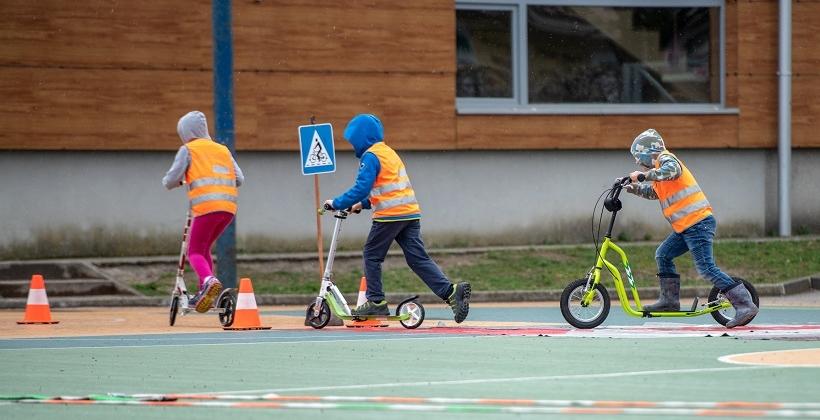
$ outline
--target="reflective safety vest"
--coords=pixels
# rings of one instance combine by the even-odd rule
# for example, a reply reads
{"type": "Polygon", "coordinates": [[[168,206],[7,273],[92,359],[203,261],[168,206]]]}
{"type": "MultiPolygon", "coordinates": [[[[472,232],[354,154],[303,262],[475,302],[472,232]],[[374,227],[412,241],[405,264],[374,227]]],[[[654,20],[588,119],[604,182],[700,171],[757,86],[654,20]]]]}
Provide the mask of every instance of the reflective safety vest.
{"type": "Polygon", "coordinates": [[[236,214],[238,191],[236,184],[236,175],[231,154],[227,147],[208,139],[195,139],[186,144],[191,160],[185,175],[189,190],[188,195],[191,209],[194,216],[220,211],[236,214]]]}
{"type": "Polygon", "coordinates": [[[374,154],[378,158],[380,165],[380,171],[371,189],[369,197],[373,211],[373,219],[378,221],[405,220],[420,218],[420,209],[404,165],[397,153],[382,141],[371,146],[367,151],[374,154]]]}
{"type": "MultiPolygon", "coordinates": [[[[692,174],[680,160],[676,158],[681,166],[681,176],[674,180],[660,181],[653,182],[653,188],[659,199],[664,216],[671,225],[674,231],[679,233],[712,214],[712,207],[692,174]]],[[[660,154],[666,154],[675,157],[672,153],[665,151],[660,154]]],[[[655,164],[656,169],[660,167],[660,159],[655,164]]]]}

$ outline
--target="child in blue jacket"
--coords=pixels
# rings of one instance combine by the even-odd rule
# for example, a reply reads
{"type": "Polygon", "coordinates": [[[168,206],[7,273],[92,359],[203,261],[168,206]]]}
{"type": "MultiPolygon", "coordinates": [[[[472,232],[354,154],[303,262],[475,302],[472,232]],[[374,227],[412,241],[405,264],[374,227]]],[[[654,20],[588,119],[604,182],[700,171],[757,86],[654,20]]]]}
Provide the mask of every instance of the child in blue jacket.
{"type": "Polygon", "coordinates": [[[382,264],[393,241],[397,242],[403,250],[407,264],[427,285],[431,290],[451,307],[456,322],[461,323],[468,316],[471,287],[468,282],[452,283],[426,252],[421,236],[420,219],[420,208],[404,164],[396,152],[384,143],[383,124],[374,114],[360,114],[351,119],[344,132],[345,139],[353,146],[356,157],[361,159],[356,183],[348,191],[332,200],[324,202],[334,209],[373,209],[373,223],[363,250],[364,268],[367,286],[367,302],[352,310],[352,315],[390,315],[382,286],[382,264]]]}

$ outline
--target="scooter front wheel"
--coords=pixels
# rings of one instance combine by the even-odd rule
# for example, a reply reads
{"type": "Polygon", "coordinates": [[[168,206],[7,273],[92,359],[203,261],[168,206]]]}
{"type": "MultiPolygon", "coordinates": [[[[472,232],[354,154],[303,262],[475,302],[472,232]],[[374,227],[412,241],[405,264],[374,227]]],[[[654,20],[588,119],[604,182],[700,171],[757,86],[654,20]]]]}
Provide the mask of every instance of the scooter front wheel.
{"type": "Polygon", "coordinates": [[[567,322],[576,328],[587,329],[596,327],[602,323],[607,317],[610,310],[610,298],[607,290],[600,284],[594,285],[593,298],[588,305],[583,305],[583,300],[587,279],[578,279],[569,284],[563,291],[560,300],[561,313],[567,322]]]}
{"type": "MultiPolygon", "coordinates": [[[[735,317],[735,308],[730,307],[711,312],[712,317],[719,323],[724,326],[735,317]]],[[[746,288],[749,292],[752,298],[753,303],[759,308],[760,306],[758,293],[751,283],[741,278],[736,277],[732,277],[734,280],[743,282],[746,288]]],[[[725,296],[718,288],[713,286],[709,294],[708,302],[717,302],[726,300],[725,296]]],[[[751,318],[750,320],[740,325],[745,325],[751,322],[751,318]]]]}
{"type": "Polygon", "coordinates": [[[314,302],[310,304],[307,310],[307,318],[309,325],[315,329],[320,329],[325,327],[330,322],[331,316],[330,308],[325,300],[322,300],[321,307],[320,307],[318,316],[314,315],[314,311],[316,303],[314,302]]]}
{"type": "Polygon", "coordinates": [[[180,296],[175,295],[171,299],[170,309],[169,316],[169,325],[174,327],[179,308],[179,302],[180,296]]]}
{"type": "Polygon", "coordinates": [[[396,310],[396,314],[398,317],[409,313],[409,318],[406,320],[400,320],[400,324],[407,329],[414,329],[420,326],[424,320],[425,316],[425,311],[423,306],[415,300],[411,300],[402,303],[396,310]]]}

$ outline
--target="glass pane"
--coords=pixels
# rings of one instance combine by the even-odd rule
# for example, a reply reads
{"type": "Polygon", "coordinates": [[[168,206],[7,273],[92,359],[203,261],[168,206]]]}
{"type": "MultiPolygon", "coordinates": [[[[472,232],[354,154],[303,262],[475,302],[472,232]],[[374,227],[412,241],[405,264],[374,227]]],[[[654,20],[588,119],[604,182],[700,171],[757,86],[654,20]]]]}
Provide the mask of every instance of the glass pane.
{"type": "Polygon", "coordinates": [[[503,98],[513,98],[511,33],[512,11],[468,10],[456,10],[457,67],[456,92],[458,97],[503,98]]]}
{"type": "Polygon", "coordinates": [[[719,103],[718,8],[656,8],[549,6],[529,6],[528,13],[529,102],[535,103],[719,103]]]}

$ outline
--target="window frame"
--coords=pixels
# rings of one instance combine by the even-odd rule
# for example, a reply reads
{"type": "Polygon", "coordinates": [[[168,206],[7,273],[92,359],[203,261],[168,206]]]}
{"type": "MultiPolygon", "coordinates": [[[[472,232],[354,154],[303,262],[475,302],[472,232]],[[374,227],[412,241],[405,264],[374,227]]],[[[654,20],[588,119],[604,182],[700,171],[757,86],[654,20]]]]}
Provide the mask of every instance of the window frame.
{"type": "Polygon", "coordinates": [[[726,21],[725,0],[456,0],[455,10],[503,10],[512,12],[511,43],[513,95],[512,99],[482,98],[456,98],[456,110],[459,115],[497,114],[501,115],[580,114],[739,114],[739,109],[726,107],[726,41],[725,31],[726,21]],[[602,104],[598,103],[582,104],[575,103],[561,104],[529,104],[528,55],[527,7],[540,5],[565,6],[632,7],[706,7],[719,9],[718,52],[719,80],[719,102],[690,104],[602,104]]]}

